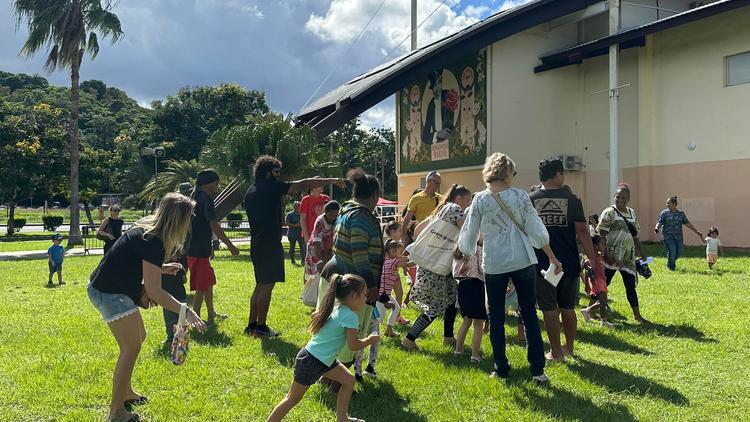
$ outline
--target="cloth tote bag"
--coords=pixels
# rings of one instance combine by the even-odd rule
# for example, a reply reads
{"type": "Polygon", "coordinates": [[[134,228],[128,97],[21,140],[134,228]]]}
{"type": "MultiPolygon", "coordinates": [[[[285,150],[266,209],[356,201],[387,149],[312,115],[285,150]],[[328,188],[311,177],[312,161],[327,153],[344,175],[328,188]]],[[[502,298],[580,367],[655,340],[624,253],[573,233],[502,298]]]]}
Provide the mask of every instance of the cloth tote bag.
{"type": "Polygon", "coordinates": [[[319,283],[320,275],[316,275],[307,279],[304,285],[302,297],[303,304],[309,307],[316,308],[318,300],[318,295],[319,283]]]}
{"type": "Polygon", "coordinates": [[[433,217],[415,241],[410,253],[411,260],[419,266],[432,272],[439,275],[446,275],[451,274],[452,270],[453,257],[452,255],[459,232],[459,227],[445,221],[438,217],[433,217]]]}

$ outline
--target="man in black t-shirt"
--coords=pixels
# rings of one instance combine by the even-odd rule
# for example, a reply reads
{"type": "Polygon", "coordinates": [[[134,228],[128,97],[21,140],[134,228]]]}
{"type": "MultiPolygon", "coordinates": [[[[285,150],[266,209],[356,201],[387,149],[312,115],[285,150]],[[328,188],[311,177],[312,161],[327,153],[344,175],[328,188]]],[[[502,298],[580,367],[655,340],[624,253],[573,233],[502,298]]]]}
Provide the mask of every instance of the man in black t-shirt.
{"type": "Polygon", "coordinates": [[[238,255],[239,251],[226,235],[217,220],[214,209],[214,201],[211,195],[218,191],[219,175],[213,170],[207,169],[199,172],[196,179],[196,184],[192,197],[196,203],[193,216],[189,244],[187,251],[187,261],[190,274],[190,290],[195,292],[193,307],[196,314],[200,316],[202,304],[205,300],[207,311],[207,323],[212,324],[217,317],[222,318],[227,316],[215,313],[213,302],[213,287],[216,283],[216,277],[210,261],[213,257],[212,234],[216,235],[229,249],[232,255],[238,255]]]}
{"type": "Polygon", "coordinates": [[[548,360],[562,361],[567,356],[573,356],[577,322],[575,308],[577,303],[578,284],[581,268],[576,238],[578,238],[591,262],[595,262],[593,247],[581,201],[565,183],[563,163],[559,157],[542,160],[539,164],[539,175],[542,187],[530,194],[530,198],[548,231],[550,239],[550,246],[563,267],[564,274],[556,287],[542,277],[540,271],[549,267],[549,261],[545,253],[536,249],[538,263],[536,288],[538,306],[543,312],[545,326],[551,347],[551,351],[546,356],[548,360]],[[563,348],[560,338],[560,316],[567,344],[563,348]]]}
{"type": "Polygon", "coordinates": [[[279,179],[282,166],[282,162],[272,156],[264,155],[257,158],[253,169],[255,182],[246,192],[244,203],[250,227],[251,243],[251,257],[253,264],[256,283],[251,299],[248,325],[245,330],[245,334],[261,337],[274,337],[280,334],[267,326],[267,316],[275,283],[285,281],[284,258],[284,250],[281,242],[283,214],[283,197],[288,194],[305,191],[326,185],[335,184],[341,188],[346,188],[346,180],[338,178],[311,178],[293,182],[286,182],[279,179]]]}

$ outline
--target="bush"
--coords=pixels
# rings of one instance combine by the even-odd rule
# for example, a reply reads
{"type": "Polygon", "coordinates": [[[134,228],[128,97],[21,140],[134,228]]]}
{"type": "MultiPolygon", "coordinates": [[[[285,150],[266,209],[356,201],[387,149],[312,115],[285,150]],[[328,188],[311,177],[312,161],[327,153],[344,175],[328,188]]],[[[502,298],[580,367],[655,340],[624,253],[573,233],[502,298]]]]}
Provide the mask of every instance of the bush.
{"type": "Polygon", "coordinates": [[[54,231],[64,223],[64,217],[59,215],[44,215],[42,219],[45,231],[54,231]]]}
{"type": "Polygon", "coordinates": [[[14,228],[14,232],[18,232],[25,226],[27,221],[26,218],[14,218],[13,220],[14,228]]]}
{"type": "Polygon", "coordinates": [[[226,217],[226,219],[230,228],[234,229],[238,228],[241,224],[243,217],[241,213],[229,213],[226,217]]]}

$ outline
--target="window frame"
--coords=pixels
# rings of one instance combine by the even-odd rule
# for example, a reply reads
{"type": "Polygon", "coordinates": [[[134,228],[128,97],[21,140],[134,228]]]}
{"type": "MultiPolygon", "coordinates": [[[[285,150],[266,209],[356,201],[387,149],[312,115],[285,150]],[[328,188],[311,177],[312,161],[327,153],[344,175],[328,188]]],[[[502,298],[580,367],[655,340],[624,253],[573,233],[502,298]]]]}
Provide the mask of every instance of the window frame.
{"type": "Polygon", "coordinates": [[[750,84],[750,77],[744,80],[736,82],[732,82],[730,79],[730,63],[731,59],[741,56],[748,56],[750,59],[750,50],[730,55],[724,57],[725,77],[725,87],[729,87],[741,85],[746,84],[750,84]]]}

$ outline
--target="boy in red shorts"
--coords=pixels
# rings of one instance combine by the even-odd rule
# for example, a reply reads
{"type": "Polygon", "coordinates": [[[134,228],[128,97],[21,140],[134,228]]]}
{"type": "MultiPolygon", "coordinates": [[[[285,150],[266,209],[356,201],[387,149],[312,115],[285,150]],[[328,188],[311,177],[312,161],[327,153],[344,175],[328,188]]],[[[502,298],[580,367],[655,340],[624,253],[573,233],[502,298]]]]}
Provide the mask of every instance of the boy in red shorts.
{"type": "Polygon", "coordinates": [[[216,218],[213,199],[211,195],[218,191],[219,175],[214,170],[208,169],[198,173],[195,189],[192,194],[192,198],[196,203],[192,220],[192,226],[189,245],[187,251],[187,262],[190,274],[190,291],[196,291],[193,306],[195,313],[200,316],[202,304],[205,300],[207,311],[207,323],[212,324],[217,317],[225,318],[225,315],[219,315],[215,312],[213,304],[213,287],[216,283],[216,277],[210,260],[213,256],[212,239],[212,233],[216,235],[229,249],[232,255],[238,255],[239,251],[227,237],[216,218]]]}

